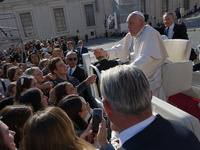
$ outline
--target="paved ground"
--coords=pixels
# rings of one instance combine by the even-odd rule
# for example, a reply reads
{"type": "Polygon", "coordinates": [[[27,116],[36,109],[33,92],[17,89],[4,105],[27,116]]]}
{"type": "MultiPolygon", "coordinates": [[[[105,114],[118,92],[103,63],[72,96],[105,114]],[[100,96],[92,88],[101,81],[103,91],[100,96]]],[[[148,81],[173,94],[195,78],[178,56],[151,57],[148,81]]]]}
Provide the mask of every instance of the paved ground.
{"type": "Polygon", "coordinates": [[[196,29],[200,30],[200,11],[198,12],[197,12],[188,16],[184,18],[183,19],[183,20],[186,25],[189,31],[191,28],[191,30],[196,29]]]}
{"type": "Polygon", "coordinates": [[[191,41],[197,45],[200,45],[200,12],[197,12],[193,14],[188,16],[188,17],[183,18],[183,22],[186,24],[188,31],[188,36],[191,41]]]}

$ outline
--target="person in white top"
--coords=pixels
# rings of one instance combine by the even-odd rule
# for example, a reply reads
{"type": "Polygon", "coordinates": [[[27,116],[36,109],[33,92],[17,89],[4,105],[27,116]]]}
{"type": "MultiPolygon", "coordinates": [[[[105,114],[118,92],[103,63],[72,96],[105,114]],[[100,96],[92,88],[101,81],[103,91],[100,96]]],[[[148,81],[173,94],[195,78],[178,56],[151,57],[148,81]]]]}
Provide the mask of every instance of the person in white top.
{"type": "Polygon", "coordinates": [[[164,45],[161,35],[154,29],[150,26],[149,25],[145,25],[145,22],[144,17],[142,13],[138,11],[134,11],[127,17],[127,21],[128,29],[129,32],[124,38],[111,48],[106,50],[98,49],[91,50],[95,53],[94,54],[96,57],[101,56],[106,56],[108,60],[109,59],[111,60],[115,58],[120,58],[121,62],[125,62],[129,61],[130,64],[138,67],[143,71],[147,78],[150,83],[151,89],[153,93],[153,95],[164,100],[166,100],[165,94],[161,84],[162,84],[162,73],[161,69],[164,63],[168,63],[169,61],[167,60],[168,56],[167,52],[164,45]]]}

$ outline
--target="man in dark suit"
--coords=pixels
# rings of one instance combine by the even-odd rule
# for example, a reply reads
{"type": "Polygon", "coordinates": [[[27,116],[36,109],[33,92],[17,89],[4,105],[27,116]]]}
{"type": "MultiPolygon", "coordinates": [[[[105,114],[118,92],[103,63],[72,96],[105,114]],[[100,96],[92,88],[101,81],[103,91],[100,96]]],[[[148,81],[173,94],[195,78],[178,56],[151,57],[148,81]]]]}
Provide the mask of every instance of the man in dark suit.
{"type": "Polygon", "coordinates": [[[97,62],[95,62],[94,65],[95,66],[98,68],[99,72],[103,71],[101,70],[106,70],[110,68],[114,67],[118,65],[118,61],[114,60],[107,60],[104,56],[100,56],[95,58],[99,61],[97,62]]]}
{"type": "MultiPolygon", "coordinates": [[[[66,56],[68,65],[69,65],[68,70],[69,71],[68,76],[73,77],[74,77],[80,81],[78,82],[82,82],[86,80],[87,78],[86,72],[85,72],[83,68],[77,65],[78,60],[76,52],[71,51],[69,52],[68,52],[66,56]]],[[[87,89],[84,90],[81,96],[83,96],[88,103],[89,101],[89,105],[90,104],[92,108],[94,108],[98,107],[98,105],[94,99],[89,91],[88,87],[87,89]]]]}
{"type": "Polygon", "coordinates": [[[64,39],[61,39],[61,48],[64,54],[65,51],[67,51],[67,47],[65,43],[64,39]]]}
{"type": "MultiPolygon", "coordinates": [[[[95,65],[101,74],[101,71],[106,70],[108,69],[116,66],[119,65],[118,61],[114,60],[107,60],[104,56],[100,56],[95,58],[99,61],[98,62],[93,63],[94,67],[95,65]]],[[[98,76],[97,77],[96,83],[98,88],[98,92],[101,93],[100,88],[100,84],[98,76]]],[[[97,74],[95,70],[94,69],[94,73],[97,74]]]]}
{"type": "Polygon", "coordinates": [[[88,49],[87,48],[83,46],[83,42],[84,41],[80,40],[78,42],[79,47],[78,45],[77,49],[78,63],[79,64],[83,64],[82,58],[82,54],[87,53],[88,53],[88,49]]]}
{"type": "Polygon", "coordinates": [[[160,150],[164,149],[171,150],[175,150],[179,149],[184,150],[193,149],[191,150],[196,150],[200,149],[200,143],[195,135],[191,131],[181,124],[174,121],[170,121],[166,119],[159,115],[154,116],[152,113],[151,102],[152,94],[149,83],[143,72],[138,68],[132,65],[120,65],[105,71],[101,75],[102,79],[101,80],[102,101],[106,112],[107,117],[109,118],[115,128],[119,133],[119,142],[120,150],[160,150]]]}
{"type": "Polygon", "coordinates": [[[181,17],[179,20],[178,18],[178,24],[182,26],[183,26],[183,29],[184,27],[186,31],[187,29],[187,28],[182,19],[181,17]]]}
{"type": "Polygon", "coordinates": [[[163,15],[163,20],[164,26],[160,28],[155,28],[161,33],[159,34],[164,35],[168,36],[168,39],[188,39],[187,29],[184,26],[174,23],[175,18],[174,17],[173,13],[170,13],[168,12],[163,15]]]}
{"type": "Polygon", "coordinates": [[[67,53],[71,51],[77,52],[76,51],[74,48],[73,43],[72,41],[67,41],[67,49],[64,53],[64,57],[66,57],[67,53]]]}
{"type": "MultiPolygon", "coordinates": [[[[154,28],[159,31],[161,35],[165,35],[168,36],[168,39],[184,39],[188,40],[187,28],[184,23],[183,24],[181,17],[178,21],[179,24],[174,23],[175,18],[174,18],[173,14],[168,12],[163,15],[163,20],[164,26],[163,26],[160,28],[154,28]]],[[[194,61],[197,57],[197,56],[193,48],[191,49],[190,60],[194,61]]]]}
{"type": "Polygon", "coordinates": [[[84,70],[84,69],[77,65],[78,60],[76,52],[70,51],[72,52],[68,52],[66,56],[67,60],[67,62],[69,66],[68,68],[69,72],[68,76],[72,76],[77,78],[79,81],[80,82],[84,81],[87,77],[86,78],[86,74],[84,70]]]}

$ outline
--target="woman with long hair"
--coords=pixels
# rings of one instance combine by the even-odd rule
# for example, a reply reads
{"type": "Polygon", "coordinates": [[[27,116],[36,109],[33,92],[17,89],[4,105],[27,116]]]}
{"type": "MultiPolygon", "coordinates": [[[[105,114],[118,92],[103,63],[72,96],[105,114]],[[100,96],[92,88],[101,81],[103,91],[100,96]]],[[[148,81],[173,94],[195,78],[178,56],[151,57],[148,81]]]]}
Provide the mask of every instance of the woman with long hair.
{"type": "Polygon", "coordinates": [[[48,96],[44,96],[43,92],[40,89],[36,88],[33,88],[29,89],[22,93],[20,99],[20,104],[31,105],[34,111],[35,112],[39,110],[48,106],[47,97],[48,96]]]}
{"type": "MultiPolygon", "coordinates": [[[[14,142],[14,138],[15,132],[10,130],[9,129],[7,125],[0,120],[0,149],[3,150],[16,150],[15,144],[14,142]]],[[[0,116],[1,119],[3,117],[1,116],[0,116]]]]}
{"type": "Polygon", "coordinates": [[[78,95],[77,88],[74,87],[71,83],[67,82],[62,82],[60,83],[54,87],[55,93],[55,97],[53,103],[54,106],[57,106],[60,100],[66,96],[71,94],[75,94],[78,95]]]}
{"type": "Polygon", "coordinates": [[[14,138],[14,142],[15,142],[17,148],[21,148],[21,143],[23,132],[24,126],[27,121],[32,115],[32,108],[30,106],[22,105],[11,105],[13,106],[8,106],[1,110],[0,113],[3,117],[1,120],[8,126],[10,130],[14,131],[16,133],[14,138]]]}
{"type": "Polygon", "coordinates": [[[26,91],[27,89],[32,88],[38,87],[38,86],[37,82],[33,76],[23,75],[25,76],[21,76],[17,81],[16,88],[16,92],[14,97],[14,101],[15,99],[16,103],[19,103],[19,100],[21,96],[22,92],[26,91]]]}
{"type": "Polygon", "coordinates": [[[16,81],[23,75],[23,72],[21,68],[17,66],[12,66],[14,67],[10,67],[7,72],[7,74],[8,78],[11,82],[16,81]]]}
{"type": "Polygon", "coordinates": [[[94,148],[87,142],[75,135],[74,130],[73,124],[70,119],[63,110],[57,107],[49,107],[41,111],[39,111],[30,119],[26,125],[24,132],[23,145],[23,150],[70,150],[85,150],[83,149],[90,150],[94,150],[94,148]]]}
{"type": "MultiPolygon", "coordinates": [[[[89,104],[85,102],[85,101],[82,97],[77,95],[72,94],[70,95],[69,95],[60,100],[58,107],[59,107],[64,110],[69,117],[72,121],[73,122],[76,135],[84,139],[89,142],[96,148],[101,148],[103,144],[101,143],[106,143],[107,139],[107,137],[102,138],[102,140],[99,140],[100,138],[95,139],[96,134],[91,133],[86,136],[85,135],[86,131],[87,132],[91,125],[90,119],[92,118],[92,110],[89,105],[89,104]]],[[[102,118],[102,120],[106,121],[102,118]]],[[[105,134],[107,131],[106,129],[105,134]]]]}
{"type": "Polygon", "coordinates": [[[72,121],[74,125],[75,131],[77,135],[77,136],[81,136],[82,133],[87,129],[89,122],[91,118],[90,109],[89,104],[84,101],[81,96],[75,95],[68,95],[62,99],[58,105],[58,107],[59,107],[64,110],[69,117],[72,121]]]}
{"type": "Polygon", "coordinates": [[[49,92],[49,90],[53,87],[53,83],[49,81],[46,80],[50,78],[54,75],[50,74],[49,74],[45,76],[43,76],[43,72],[38,68],[40,67],[32,67],[27,69],[26,68],[25,74],[34,76],[36,80],[39,85],[39,87],[38,88],[42,90],[45,94],[46,95],[48,96],[49,92]]]}

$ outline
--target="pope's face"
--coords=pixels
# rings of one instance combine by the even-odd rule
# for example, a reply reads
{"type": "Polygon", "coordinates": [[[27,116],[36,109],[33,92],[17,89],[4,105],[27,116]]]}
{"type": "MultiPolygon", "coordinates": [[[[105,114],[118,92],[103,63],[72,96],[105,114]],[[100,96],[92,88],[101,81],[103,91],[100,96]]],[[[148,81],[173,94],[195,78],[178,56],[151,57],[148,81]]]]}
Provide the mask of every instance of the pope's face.
{"type": "Polygon", "coordinates": [[[139,31],[140,31],[142,27],[141,26],[141,19],[139,19],[137,15],[130,15],[132,16],[128,16],[127,20],[128,30],[132,36],[136,36],[139,31]]]}

